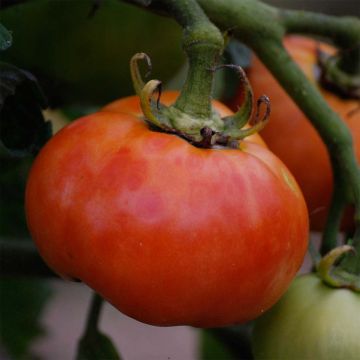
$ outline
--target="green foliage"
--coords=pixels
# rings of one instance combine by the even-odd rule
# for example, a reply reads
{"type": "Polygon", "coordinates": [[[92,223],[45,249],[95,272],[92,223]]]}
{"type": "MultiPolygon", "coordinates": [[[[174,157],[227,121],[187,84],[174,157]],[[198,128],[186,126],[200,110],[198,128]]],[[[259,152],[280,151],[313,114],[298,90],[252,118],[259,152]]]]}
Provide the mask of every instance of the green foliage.
{"type": "Polygon", "coordinates": [[[11,46],[12,42],[12,35],[0,22],[0,51],[5,50],[11,46]]]}
{"type": "Polygon", "coordinates": [[[201,355],[203,360],[250,360],[254,358],[252,353],[250,339],[252,328],[252,323],[251,322],[241,325],[223,328],[218,328],[208,329],[202,333],[201,344],[201,355]]]}
{"type": "Polygon", "coordinates": [[[39,80],[52,106],[75,104],[101,105],[120,97],[134,94],[129,72],[129,59],[137,52],[147,52],[153,63],[153,74],[162,81],[168,80],[184,61],[181,45],[181,28],[169,18],[161,17],[117,0],[97,1],[97,11],[93,11],[95,0],[62,1],[42,0],[31,0],[2,10],[1,19],[4,25],[13,32],[14,44],[3,56],[3,60],[15,64],[32,72],[39,80]]]}
{"type": "Polygon", "coordinates": [[[44,333],[44,329],[40,326],[39,318],[42,312],[43,308],[51,293],[47,285],[44,281],[24,279],[2,279],[0,282],[0,316],[1,320],[0,325],[0,339],[2,344],[8,353],[14,359],[30,359],[29,346],[33,340],[44,333]]]}
{"type": "Polygon", "coordinates": [[[1,114],[0,131],[0,145],[9,150],[12,155],[19,156],[23,156],[32,153],[36,153],[51,135],[51,127],[50,122],[45,122],[41,111],[46,107],[46,101],[36,79],[31,73],[6,63],[0,63],[0,110],[1,114]]]}
{"type": "Polygon", "coordinates": [[[7,237],[24,237],[28,235],[23,207],[24,195],[25,179],[29,169],[30,163],[29,158],[22,159],[10,157],[8,154],[2,154],[0,158],[0,235],[7,237]]]}
{"type": "Polygon", "coordinates": [[[201,331],[201,360],[234,360],[234,358],[230,352],[224,344],[218,340],[215,336],[210,333],[206,331],[201,331]]]}
{"type": "MultiPolygon", "coordinates": [[[[5,236],[10,240],[17,238],[24,238],[27,234],[23,205],[25,181],[29,169],[30,159],[27,155],[37,152],[51,134],[51,126],[43,120],[42,109],[47,106],[42,92],[34,76],[28,72],[6,63],[0,62],[0,69],[0,196],[0,236],[5,236]]],[[[16,278],[1,278],[0,283],[0,341],[6,353],[13,359],[27,359],[33,356],[28,351],[33,340],[45,332],[40,323],[40,315],[51,293],[50,289],[44,281],[16,278]]],[[[6,50],[12,44],[12,35],[0,24],[0,50],[6,50]]],[[[2,265],[10,259],[1,259],[2,265]]]]}
{"type": "MultiPolygon", "coordinates": [[[[37,280],[20,278],[2,278],[0,281],[0,341],[6,352],[14,359],[30,359],[29,348],[33,340],[45,333],[40,324],[40,316],[51,294],[51,292],[46,282],[37,280]]],[[[30,242],[30,239],[26,238],[28,234],[24,214],[23,205],[25,181],[29,168],[30,162],[30,158],[16,158],[2,154],[0,158],[0,237],[6,237],[9,241],[14,240],[23,239],[24,245],[30,242]]],[[[11,259],[3,259],[4,252],[0,251],[0,257],[1,267],[6,265],[11,259]]],[[[11,260],[19,264],[23,259],[17,258],[15,252],[11,260]]]]}

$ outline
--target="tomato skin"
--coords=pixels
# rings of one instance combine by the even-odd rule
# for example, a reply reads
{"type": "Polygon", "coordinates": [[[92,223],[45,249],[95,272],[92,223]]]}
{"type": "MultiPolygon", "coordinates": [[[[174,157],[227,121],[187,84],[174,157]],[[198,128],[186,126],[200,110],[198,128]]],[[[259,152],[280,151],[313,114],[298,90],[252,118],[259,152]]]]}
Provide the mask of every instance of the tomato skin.
{"type": "Polygon", "coordinates": [[[136,109],[138,100],[134,97],[123,99],[122,111],[103,111],[81,118],[60,131],[46,144],[33,164],[26,188],[26,211],[29,228],[40,253],[51,268],[63,277],[78,278],[94,289],[122,312],[145,323],[165,326],[186,324],[201,327],[223,326],[252,319],[274,304],[285,291],[300,265],[307,247],[308,217],[304,199],[292,176],[281,162],[263,146],[249,141],[242,141],[242,151],[233,149],[216,150],[196,148],[184,140],[174,135],[150,131],[144,122],[133,115],[129,109],[136,109]]]}
{"type": "MultiPolygon", "coordinates": [[[[254,57],[248,76],[256,97],[266,93],[270,98],[272,111],[269,124],[262,130],[261,135],[270,149],[284,162],[296,179],[302,190],[309,210],[310,218],[310,227],[314,230],[322,230],[324,227],[332,192],[333,182],[330,160],[325,147],[320,137],[309,121],[261,62],[254,57]]],[[[356,157],[360,162],[360,111],[352,111],[359,106],[357,100],[347,100],[339,97],[332,93],[321,88],[316,83],[316,53],[317,41],[300,37],[293,36],[285,38],[284,45],[290,54],[306,75],[318,88],[330,106],[344,121],[348,125],[353,137],[356,157]]],[[[348,230],[352,227],[353,221],[349,215],[343,227],[348,230]]],[[[327,47],[323,50],[331,50],[327,47]]]]}
{"type": "Polygon", "coordinates": [[[253,338],[253,347],[255,359],[300,359],[305,360],[309,359],[326,360],[355,360],[359,358],[360,350],[359,336],[360,332],[360,294],[347,289],[333,289],[324,284],[319,277],[314,274],[308,274],[296,278],[286,293],[277,304],[255,322],[253,338]]]}

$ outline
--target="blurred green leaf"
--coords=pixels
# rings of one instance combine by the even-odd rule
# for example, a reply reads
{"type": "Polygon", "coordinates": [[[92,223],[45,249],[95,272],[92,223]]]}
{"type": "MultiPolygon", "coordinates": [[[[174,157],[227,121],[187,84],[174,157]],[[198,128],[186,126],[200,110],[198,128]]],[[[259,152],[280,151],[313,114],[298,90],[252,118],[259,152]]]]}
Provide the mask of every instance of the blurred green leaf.
{"type": "Polygon", "coordinates": [[[6,351],[13,359],[30,359],[29,347],[34,339],[46,333],[40,324],[39,319],[46,301],[49,299],[51,292],[45,281],[22,279],[2,279],[0,282],[0,340],[6,351]]]}
{"type": "Polygon", "coordinates": [[[12,47],[2,55],[3,60],[29,70],[39,79],[51,106],[62,106],[71,104],[102,105],[117,98],[134,94],[129,67],[130,58],[137,52],[145,52],[152,58],[153,70],[152,76],[166,82],[181,65],[185,58],[181,46],[182,28],[171,19],[159,16],[119,0],[96,1],[92,0],[62,1],[44,0],[31,0],[6,8],[1,13],[1,22],[13,32],[14,42],[12,47]],[[97,11],[91,11],[98,2],[97,11]]]}
{"type": "MultiPolygon", "coordinates": [[[[45,100],[34,77],[30,74],[11,65],[0,63],[0,139],[1,145],[0,150],[0,221],[1,235],[21,237],[28,234],[24,213],[24,187],[30,164],[30,158],[17,158],[12,155],[25,155],[29,152],[37,149],[43,144],[47,127],[42,117],[41,108],[45,106],[45,100]],[[8,152],[4,151],[6,145],[8,152]]],[[[4,278],[0,280],[0,341],[7,354],[13,359],[26,359],[33,358],[29,352],[29,348],[33,340],[45,333],[39,322],[43,308],[50,296],[50,290],[44,281],[26,279],[4,278]]],[[[6,263],[9,259],[2,259],[1,264],[6,263]]],[[[2,251],[0,257],[4,256],[2,251]]]]}
{"type": "Polygon", "coordinates": [[[3,153],[0,157],[0,234],[1,236],[21,238],[28,237],[28,232],[25,220],[24,205],[24,192],[26,179],[29,169],[31,163],[29,158],[15,158],[3,153]]]}
{"type": "Polygon", "coordinates": [[[206,331],[201,331],[201,360],[235,360],[231,353],[226,347],[226,346],[210,333],[206,331]]]}
{"type": "Polygon", "coordinates": [[[80,340],[78,349],[77,360],[98,360],[102,359],[111,360],[121,360],[120,356],[117,351],[110,338],[104,334],[98,331],[86,335],[80,340]]]}
{"type": "Polygon", "coordinates": [[[24,156],[38,151],[48,139],[51,135],[51,122],[45,122],[41,111],[46,107],[46,101],[35,77],[28,72],[6,63],[0,63],[0,145],[5,148],[14,156],[24,156]]]}
{"type": "Polygon", "coordinates": [[[204,336],[203,334],[202,348],[203,360],[252,360],[253,358],[250,339],[252,328],[252,323],[250,322],[244,324],[230,327],[206,329],[204,336]]]}
{"type": "Polygon", "coordinates": [[[152,0],[131,0],[136,4],[138,4],[142,6],[149,6],[151,4],[152,0]]]}
{"type": "Polygon", "coordinates": [[[8,49],[12,44],[12,35],[0,22],[0,51],[2,51],[8,49]]]}

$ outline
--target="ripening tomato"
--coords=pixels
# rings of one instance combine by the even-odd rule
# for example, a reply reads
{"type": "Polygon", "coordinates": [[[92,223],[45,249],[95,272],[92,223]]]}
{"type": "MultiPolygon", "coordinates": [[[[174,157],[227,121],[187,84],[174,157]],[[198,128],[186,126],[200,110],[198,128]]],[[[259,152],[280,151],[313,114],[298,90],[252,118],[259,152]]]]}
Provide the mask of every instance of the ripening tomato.
{"type": "Polygon", "coordinates": [[[348,289],[333,289],[324,284],[321,279],[314,274],[308,274],[296,278],[286,293],[277,304],[255,322],[253,338],[253,347],[255,359],[272,359],[290,360],[294,359],[309,360],[358,360],[360,353],[360,344],[359,340],[360,328],[360,294],[348,289]]]}
{"type": "MultiPolygon", "coordinates": [[[[97,113],[82,118],[65,127],[48,142],[35,160],[28,181],[26,192],[26,211],[29,228],[41,254],[50,267],[63,277],[80,279],[94,289],[123,313],[143,322],[156,325],[191,325],[201,327],[223,326],[252,319],[274,304],[285,291],[301,264],[307,245],[308,217],[305,203],[297,184],[283,163],[264,147],[258,135],[241,142],[241,149],[202,149],[195,147],[178,136],[150,130],[141,117],[138,97],[120,99],[97,113]]],[[[174,100],[176,93],[165,93],[161,99],[165,104],[174,100]]],[[[216,101],[214,105],[223,116],[232,113],[216,101]]]]}
{"type": "MultiPolygon", "coordinates": [[[[323,230],[329,206],[333,185],[332,172],[329,158],[326,148],[317,132],[312,126],[310,122],[281,87],[270,73],[258,59],[254,58],[248,73],[249,79],[256,96],[266,94],[270,98],[272,110],[270,121],[261,134],[269,148],[285,163],[296,179],[302,190],[307,204],[310,216],[310,225],[313,230],[323,230]]],[[[318,72],[316,54],[317,41],[300,37],[287,37],[284,44],[290,54],[307,76],[318,88],[330,106],[344,120],[351,130],[354,140],[355,151],[358,161],[360,158],[360,116],[359,101],[341,98],[333,93],[325,90],[316,83],[318,72]]],[[[351,228],[352,220],[349,216],[343,228],[351,228]]],[[[334,51],[328,47],[322,44],[323,51],[334,51]]]]}

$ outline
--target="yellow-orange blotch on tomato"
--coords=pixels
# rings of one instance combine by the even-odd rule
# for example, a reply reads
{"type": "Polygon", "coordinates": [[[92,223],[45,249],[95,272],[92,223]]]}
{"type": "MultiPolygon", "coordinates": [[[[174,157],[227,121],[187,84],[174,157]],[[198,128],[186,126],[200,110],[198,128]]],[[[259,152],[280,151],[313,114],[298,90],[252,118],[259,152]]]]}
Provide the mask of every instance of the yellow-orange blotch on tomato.
{"type": "MultiPolygon", "coordinates": [[[[100,294],[122,312],[145,323],[165,326],[186,324],[201,327],[223,326],[247,321],[256,317],[275,303],[285,291],[300,266],[307,246],[308,220],[306,205],[296,182],[283,163],[266,148],[258,134],[242,142],[241,149],[202,149],[195,147],[178,136],[149,130],[141,115],[138,97],[129,97],[112,103],[99,112],[82,118],[65,127],[48,142],[35,160],[28,181],[26,192],[26,212],[29,228],[40,253],[51,268],[61,276],[80,279],[100,294]]],[[[214,106],[223,116],[232,113],[223,105],[214,101],[214,106]]],[[[176,93],[164,93],[162,100],[165,105],[174,101],[176,93]]]]}

